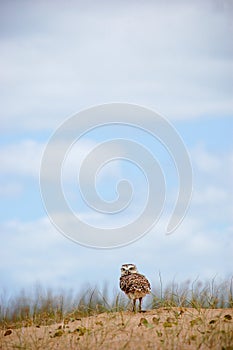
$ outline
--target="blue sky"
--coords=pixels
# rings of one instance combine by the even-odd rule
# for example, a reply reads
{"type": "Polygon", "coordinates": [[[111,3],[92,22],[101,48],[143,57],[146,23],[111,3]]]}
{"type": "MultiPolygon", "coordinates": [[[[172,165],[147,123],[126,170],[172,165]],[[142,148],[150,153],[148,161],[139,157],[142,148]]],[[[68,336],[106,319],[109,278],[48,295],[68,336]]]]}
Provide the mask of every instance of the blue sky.
{"type": "MultiPolygon", "coordinates": [[[[8,291],[17,291],[23,287],[28,288],[37,282],[49,287],[79,289],[82,284],[101,285],[107,280],[113,288],[117,288],[120,264],[130,262],[136,263],[140,271],[146,273],[156,289],[160,270],[165,281],[194,279],[198,276],[202,279],[211,278],[216,275],[220,278],[226,278],[232,275],[233,232],[232,213],[232,185],[233,79],[232,17],[233,7],[230,1],[194,1],[176,1],[112,2],[52,1],[1,1],[0,38],[1,51],[0,60],[1,83],[0,140],[0,191],[1,201],[0,220],[1,234],[0,274],[1,286],[8,291]],[[160,162],[166,177],[168,192],[165,210],[155,228],[140,240],[126,247],[106,251],[82,247],[62,236],[51,224],[45,212],[40,195],[39,176],[41,156],[51,134],[68,117],[88,107],[109,102],[127,102],[142,105],[160,112],[172,123],[183,139],[191,158],[194,173],[193,196],[189,210],[183,222],[173,235],[165,236],[165,229],[177,187],[177,181],[174,166],[162,145],[148,136],[125,127],[113,127],[87,135],[81,142],[77,151],[84,157],[93,146],[107,138],[120,137],[137,140],[148,147],[160,162]]],[[[106,168],[100,179],[99,190],[106,200],[112,199],[114,182],[122,176],[130,176],[137,190],[132,218],[145,193],[143,178],[131,165],[116,162],[106,168]]],[[[66,167],[68,179],[64,185],[68,198],[72,203],[75,183],[67,181],[73,179],[77,164],[71,163],[66,167]]],[[[81,204],[80,209],[91,222],[100,222],[100,218],[88,211],[81,204]]]]}

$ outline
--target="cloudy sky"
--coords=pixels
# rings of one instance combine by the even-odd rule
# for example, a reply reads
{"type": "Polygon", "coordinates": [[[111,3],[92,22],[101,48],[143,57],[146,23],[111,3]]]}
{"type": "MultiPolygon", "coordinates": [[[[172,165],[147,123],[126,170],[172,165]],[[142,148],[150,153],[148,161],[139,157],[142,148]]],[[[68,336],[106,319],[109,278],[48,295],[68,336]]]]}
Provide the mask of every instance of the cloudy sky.
{"type": "MultiPolygon", "coordinates": [[[[0,217],[1,237],[0,260],[0,284],[5,290],[17,291],[23,287],[27,289],[38,282],[47,287],[79,289],[82,284],[101,285],[106,281],[117,288],[120,264],[134,261],[141,271],[147,275],[156,289],[159,270],[165,281],[215,277],[226,278],[232,275],[233,231],[232,213],[233,205],[232,193],[233,127],[233,8],[231,0],[207,1],[91,1],[4,1],[0,2],[0,81],[1,87],[0,134],[0,192],[1,200],[0,217]],[[72,242],[60,234],[48,219],[41,198],[39,181],[40,163],[44,149],[55,129],[68,117],[88,107],[109,102],[127,102],[145,106],[162,114],[171,122],[183,139],[191,158],[193,170],[193,195],[191,205],[183,222],[172,235],[166,236],[165,229],[177,184],[174,166],[159,142],[153,144],[149,136],[120,126],[91,133],[83,138],[67,159],[64,175],[64,188],[68,199],[76,210],[82,210],[83,217],[96,224],[102,220],[95,213],[85,212],[84,207],[75,207],[74,180],[80,161],[99,142],[116,137],[136,140],[150,148],[162,166],[167,182],[167,205],[157,225],[146,235],[136,242],[122,248],[107,250],[86,248],[72,242]]],[[[117,161],[107,165],[99,180],[99,191],[106,200],[112,200],[114,183],[122,177],[131,176],[137,190],[131,215],[137,215],[139,203],[144,200],[146,188],[139,171],[117,161]]]]}

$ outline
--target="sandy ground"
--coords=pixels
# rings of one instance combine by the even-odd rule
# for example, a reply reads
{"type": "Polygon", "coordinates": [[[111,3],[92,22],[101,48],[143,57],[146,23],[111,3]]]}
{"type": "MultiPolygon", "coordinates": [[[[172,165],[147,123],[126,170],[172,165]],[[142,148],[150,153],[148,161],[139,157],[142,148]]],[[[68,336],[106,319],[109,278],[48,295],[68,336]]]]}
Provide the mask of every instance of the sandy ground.
{"type": "Polygon", "coordinates": [[[105,313],[79,319],[74,319],[71,317],[64,319],[62,323],[46,326],[35,325],[17,328],[5,328],[0,331],[0,350],[17,349],[31,350],[38,349],[53,349],[66,350],[99,349],[131,349],[135,350],[150,349],[178,349],[176,350],[206,349],[233,350],[233,309],[202,309],[198,310],[189,308],[162,308],[141,313],[123,312],[105,313]]]}

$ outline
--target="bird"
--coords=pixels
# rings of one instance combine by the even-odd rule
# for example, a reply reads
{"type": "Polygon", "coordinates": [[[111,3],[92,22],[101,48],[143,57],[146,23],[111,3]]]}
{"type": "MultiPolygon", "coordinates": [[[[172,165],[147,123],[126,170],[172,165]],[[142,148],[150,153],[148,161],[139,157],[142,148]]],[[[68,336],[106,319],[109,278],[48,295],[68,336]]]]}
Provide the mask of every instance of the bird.
{"type": "Polygon", "coordinates": [[[150,294],[151,288],[150,283],[146,277],[138,272],[137,268],[135,264],[123,264],[121,267],[120,288],[129,298],[129,299],[133,300],[133,312],[136,312],[136,300],[139,299],[139,312],[143,311],[142,310],[141,308],[142,304],[142,298],[146,296],[148,294],[150,294]]]}

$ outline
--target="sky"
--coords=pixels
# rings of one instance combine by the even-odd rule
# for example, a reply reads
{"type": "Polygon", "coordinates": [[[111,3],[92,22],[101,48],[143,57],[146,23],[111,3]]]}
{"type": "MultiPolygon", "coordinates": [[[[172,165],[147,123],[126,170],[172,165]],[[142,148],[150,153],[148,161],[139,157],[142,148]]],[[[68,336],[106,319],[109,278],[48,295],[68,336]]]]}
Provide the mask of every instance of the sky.
{"type": "Polygon", "coordinates": [[[121,264],[134,262],[138,267],[139,271],[147,275],[154,289],[158,288],[160,272],[165,282],[214,278],[224,279],[232,276],[233,230],[232,214],[233,204],[232,187],[233,133],[233,6],[231,0],[199,1],[84,1],[2,1],[0,3],[0,82],[1,96],[0,125],[0,235],[1,239],[0,256],[0,284],[2,289],[14,293],[23,288],[28,289],[37,283],[47,287],[78,290],[84,285],[101,286],[105,283],[117,290],[121,264]],[[147,190],[144,176],[133,164],[118,160],[109,163],[101,170],[96,183],[99,194],[107,201],[114,200],[116,182],[125,177],[130,178],[134,187],[134,195],[131,210],[117,218],[95,214],[81,202],[77,180],[77,174],[82,161],[93,148],[101,142],[118,138],[137,141],[149,148],[162,167],[167,186],[165,208],[156,226],[140,239],[124,247],[106,250],[88,248],[73,242],[62,235],[51,223],[46,213],[41,196],[39,178],[42,155],[54,131],[71,116],[89,107],[114,102],[130,103],[143,106],[160,113],[172,124],[183,140],[191,160],[193,172],[193,193],[191,203],[182,223],[172,235],[166,235],[165,229],[177,193],[178,183],[175,166],[163,145],[149,135],[128,126],[112,125],[88,133],[74,145],[64,164],[63,175],[63,186],[68,201],[74,211],[80,211],[82,219],[101,227],[126,223],[134,218],[142,210],[147,190]]]}

